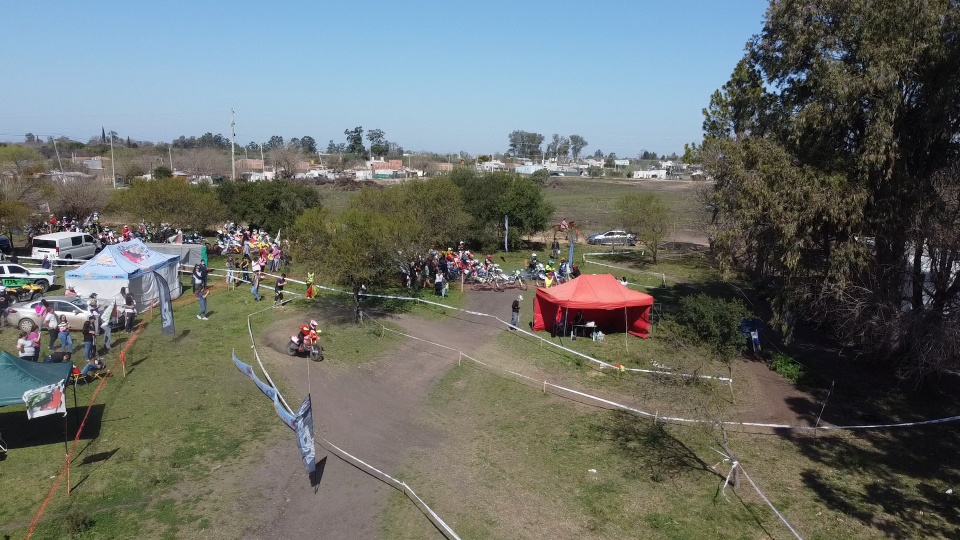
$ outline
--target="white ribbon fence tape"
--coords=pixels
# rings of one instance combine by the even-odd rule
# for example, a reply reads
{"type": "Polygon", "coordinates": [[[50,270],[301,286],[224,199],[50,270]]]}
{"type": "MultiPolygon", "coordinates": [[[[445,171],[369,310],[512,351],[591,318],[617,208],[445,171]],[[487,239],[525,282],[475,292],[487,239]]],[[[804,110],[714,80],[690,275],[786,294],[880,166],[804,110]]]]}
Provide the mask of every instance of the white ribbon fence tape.
{"type": "MultiPolygon", "coordinates": [[[[363,312],[366,317],[380,325],[384,330],[439,347],[456,352],[464,358],[497,371],[502,371],[543,386],[552,388],[598,402],[606,405],[642,416],[673,423],[686,424],[711,424],[717,422],[713,420],[695,419],[659,415],[577,390],[533,378],[515,371],[506,370],[479,360],[456,348],[437,343],[387,328],[367,313],[363,312]]],[[[814,431],[821,430],[857,430],[907,427],[954,422],[960,420],[960,415],[937,419],[913,422],[864,425],[835,426],[831,425],[810,426],[737,421],[723,421],[718,423],[728,426],[732,426],[814,431]]]]}
{"type": "MultiPolygon", "coordinates": [[[[461,540],[456,532],[438,515],[404,482],[400,481],[345,451],[323,437],[318,437],[324,447],[345,461],[349,463],[386,483],[394,485],[404,492],[411,501],[420,508],[428,518],[448,540],[461,540]]],[[[265,367],[257,349],[255,339],[253,335],[251,318],[255,315],[277,307],[272,305],[265,308],[258,310],[247,315],[248,332],[256,360],[265,377],[276,392],[278,398],[290,414],[295,414],[294,409],[287,403],[280,390],[265,367]]]]}
{"type": "Polygon", "coordinates": [[[738,462],[734,462],[734,468],[739,467],[739,469],[757,493],[791,532],[797,540],[803,540],[802,536],[794,528],[774,505],[773,505],[748,474],[744,468],[738,462]]]}
{"type": "Polygon", "coordinates": [[[409,485],[370,465],[340,448],[323,437],[318,438],[324,447],[345,461],[391,485],[395,486],[405,493],[410,500],[419,507],[431,521],[449,540],[461,540],[456,532],[419,497],[409,485]]]}
{"type": "MultiPolygon", "coordinates": [[[[606,267],[623,270],[628,270],[632,272],[659,277],[664,282],[668,279],[664,273],[659,273],[623,268],[625,267],[607,264],[589,260],[586,256],[602,256],[621,255],[624,253],[604,253],[588,253],[582,254],[582,259],[586,262],[596,265],[606,267]]],[[[637,285],[648,288],[656,288],[653,286],[647,286],[637,285]]],[[[672,282],[677,280],[669,278],[672,282]]]]}

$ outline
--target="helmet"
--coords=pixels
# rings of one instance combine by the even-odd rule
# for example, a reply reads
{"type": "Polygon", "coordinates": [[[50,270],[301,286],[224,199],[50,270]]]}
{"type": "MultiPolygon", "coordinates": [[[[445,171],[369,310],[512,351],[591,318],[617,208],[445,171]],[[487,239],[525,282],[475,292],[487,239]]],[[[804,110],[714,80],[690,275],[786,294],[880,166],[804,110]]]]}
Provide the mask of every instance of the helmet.
{"type": "Polygon", "coordinates": [[[310,328],[314,330],[317,328],[318,324],[316,320],[311,320],[309,324],[310,328]]]}
{"type": "Polygon", "coordinates": [[[532,253],[531,256],[532,258],[536,258],[537,256],[537,254],[536,253],[532,253]]]}

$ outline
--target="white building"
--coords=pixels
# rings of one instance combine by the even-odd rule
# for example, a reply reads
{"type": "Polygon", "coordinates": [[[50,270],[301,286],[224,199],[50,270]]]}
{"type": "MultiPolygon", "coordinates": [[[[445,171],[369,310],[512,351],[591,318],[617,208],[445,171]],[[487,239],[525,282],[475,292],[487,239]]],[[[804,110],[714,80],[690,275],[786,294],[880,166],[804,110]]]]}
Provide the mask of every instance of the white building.
{"type": "Polygon", "coordinates": [[[667,179],[667,170],[663,169],[654,169],[650,170],[644,170],[634,171],[631,178],[638,179],[667,179]]]}
{"type": "Polygon", "coordinates": [[[525,164],[523,165],[516,165],[515,172],[519,174],[525,174],[529,175],[534,173],[539,170],[544,170],[548,168],[542,164],[525,164]]]}

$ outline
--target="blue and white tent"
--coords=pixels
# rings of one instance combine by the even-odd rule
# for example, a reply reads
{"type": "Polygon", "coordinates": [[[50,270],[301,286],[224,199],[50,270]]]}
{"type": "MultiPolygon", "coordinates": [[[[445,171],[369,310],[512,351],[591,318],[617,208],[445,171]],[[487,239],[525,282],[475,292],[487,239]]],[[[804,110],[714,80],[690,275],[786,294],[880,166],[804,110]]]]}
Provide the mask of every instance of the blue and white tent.
{"type": "Polygon", "coordinates": [[[124,286],[134,297],[139,309],[143,309],[159,298],[159,290],[156,275],[159,274],[168,284],[172,298],[178,298],[182,293],[178,272],[180,261],[180,256],[161,253],[150,249],[138,239],[108,246],[80,267],[65,273],[65,286],[73,286],[80,296],[87,297],[92,293],[96,293],[101,302],[123,302],[119,295],[120,289],[124,286]]]}

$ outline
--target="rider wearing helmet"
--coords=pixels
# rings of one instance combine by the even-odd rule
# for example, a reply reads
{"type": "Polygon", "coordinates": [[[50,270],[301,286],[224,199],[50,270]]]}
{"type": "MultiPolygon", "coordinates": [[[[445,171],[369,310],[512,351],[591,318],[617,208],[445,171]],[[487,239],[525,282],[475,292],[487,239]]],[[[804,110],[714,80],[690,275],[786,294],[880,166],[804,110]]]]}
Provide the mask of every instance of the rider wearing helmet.
{"type": "Polygon", "coordinates": [[[529,269],[532,271],[536,269],[538,262],[536,253],[532,253],[529,262],[529,269]]]}
{"type": "Polygon", "coordinates": [[[300,331],[298,335],[298,347],[302,347],[304,342],[305,338],[309,336],[313,338],[318,332],[317,328],[318,324],[316,320],[311,320],[309,324],[301,325],[299,328],[300,331]]]}

